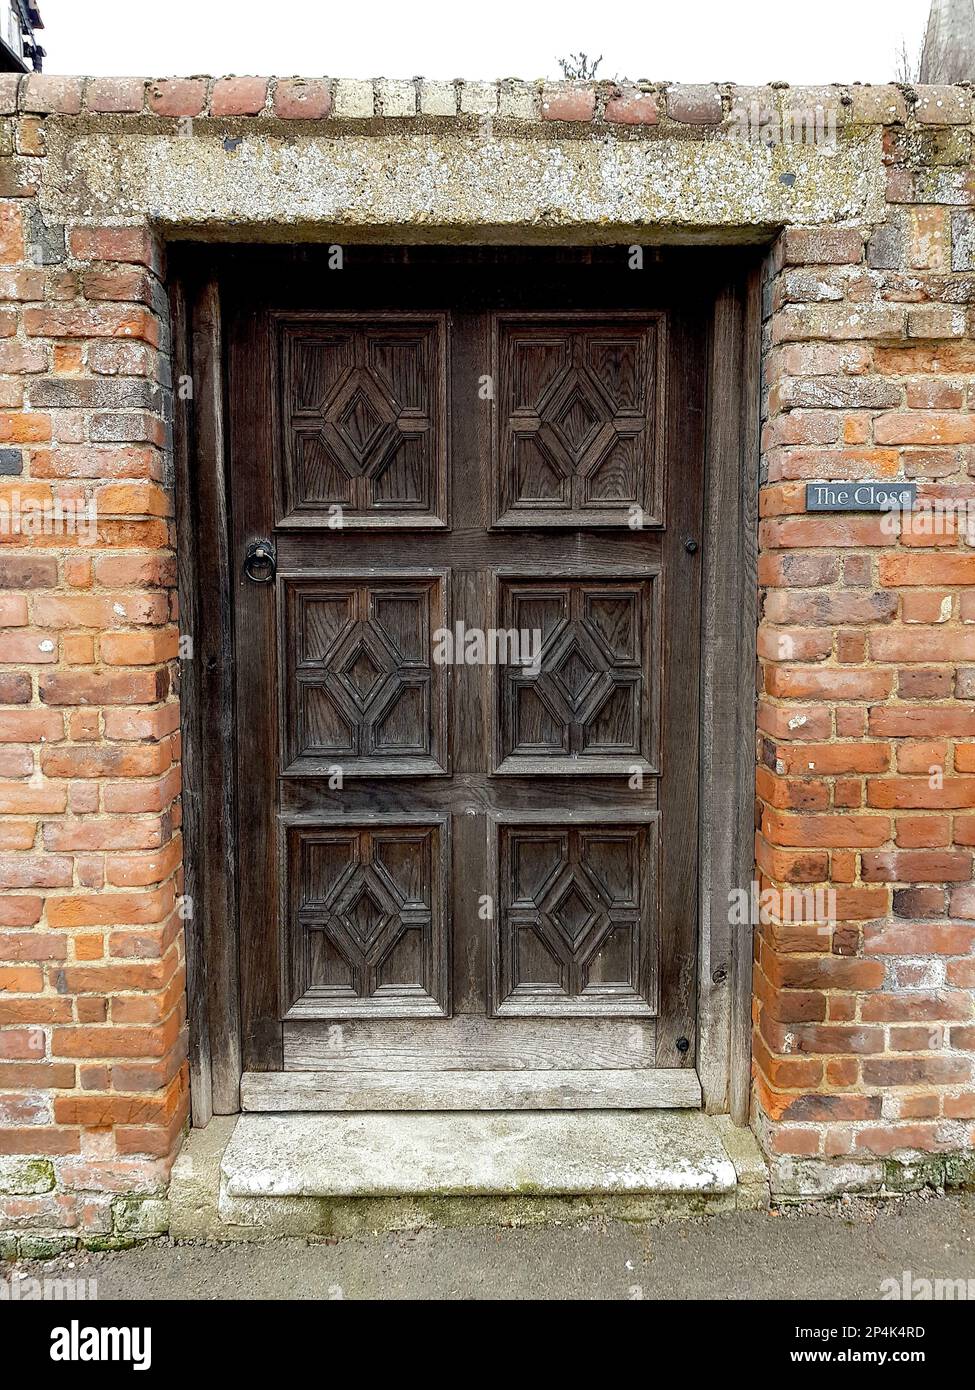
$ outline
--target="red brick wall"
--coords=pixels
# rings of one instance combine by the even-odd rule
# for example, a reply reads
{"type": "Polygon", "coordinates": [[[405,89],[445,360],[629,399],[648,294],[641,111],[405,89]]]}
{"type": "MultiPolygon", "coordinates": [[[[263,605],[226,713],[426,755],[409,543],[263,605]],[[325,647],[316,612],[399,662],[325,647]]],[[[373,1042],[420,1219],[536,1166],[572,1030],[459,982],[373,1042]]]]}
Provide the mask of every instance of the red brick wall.
{"type": "Polygon", "coordinates": [[[975,835],[975,460],[972,233],[968,129],[944,132],[924,144],[926,158],[953,162],[918,167],[918,148],[896,129],[887,131],[888,220],[878,228],[786,231],[770,264],[760,570],[761,586],[757,863],[767,887],[826,885],[836,892],[833,924],[768,922],[755,936],[754,1101],[759,1126],[772,1155],[867,1161],[915,1152],[956,1153],[975,1145],[975,891],[971,875],[975,835]],[[805,483],[838,478],[914,480],[920,499],[972,502],[972,541],[949,515],[940,529],[914,520],[892,535],[879,516],[805,513],[805,483]]]}
{"type": "MultiPolygon", "coordinates": [[[[146,228],[67,227],[39,237],[31,201],[0,201],[0,499],[22,514],[0,530],[0,1068],[0,1195],[0,1228],[62,1230],[96,1238],[112,1234],[114,1195],[153,1192],[164,1185],[188,1108],[182,932],[177,902],[180,869],[179,730],[173,505],[167,484],[167,346],[161,250],[146,228]],[[59,500],[97,508],[95,536],[37,530],[32,504],[59,500]],[[36,1181],[18,1185],[16,1156],[37,1158],[36,1181]]],[[[19,122],[19,146],[36,137],[37,120],[19,122]]]]}

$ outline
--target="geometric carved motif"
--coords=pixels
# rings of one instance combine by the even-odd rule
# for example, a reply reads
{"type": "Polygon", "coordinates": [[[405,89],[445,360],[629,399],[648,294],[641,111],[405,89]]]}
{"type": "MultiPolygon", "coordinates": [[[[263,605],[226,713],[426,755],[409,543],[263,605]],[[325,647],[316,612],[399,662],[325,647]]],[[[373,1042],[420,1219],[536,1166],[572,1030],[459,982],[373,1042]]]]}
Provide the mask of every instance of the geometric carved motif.
{"type": "Polygon", "coordinates": [[[322,319],[281,326],[284,514],[291,521],[323,521],[336,514],[328,509],[342,507],[343,524],[419,525],[443,519],[445,418],[443,324],[439,319],[401,323],[388,319],[372,324],[358,317],[355,323],[340,319],[322,319]]]}
{"type": "Polygon", "coordinates": [[[499,327],[498,480],[499,491],[498,522],[508,525],[632,525],[636,507],[643,525],[660,525],[656,496],[655,400],[660,384],[658,323],[652,318],[633,325],[577,326],[548,322],[531,325],[501,320],[499,327]]]}
{"type": "Polygon", "coordinates": [[[349,774],[411,774],[441,772],[440,751],[445,745],[441,704],[442,670],[432,660],[432,630],[442,625],[442,587],[436,579],[397,579],[362,581],[285,580],[286,708],[284,769],[288,774],[327,775],[336,764],[349,774]]]}
{"type": "Polygon", "coordinates": [[[291,994],[319,1017],[364,1013],[381,1016],[409,1014],[442,1015],[445,979],[444,926],[440,884],[442,835],[439,825],[356,828],[317,828],[292,831],[290,880],[301,970],[291,994]]]}
{"type": "Polygon", "coordinates": [[[501,583],[502,626],[541,635],[540,657],[533,668],[513,664],[499,667],[502,771],[534,770],[541,761],[542,771],[584,773],[653,770],[653,649],[652,578],[628,581],[510,581],[501,583]],[[533,769],[525,769],[523,759],[531,760],[533,769]]]}
{"type": "Polygon", "coordinates": [[[642,1013],[649,1012],[652,986],[653,896],[655,825],[649,822],[640,825],[560,826],[501,825],[500,832],[499,1013],[642,1013]]]}

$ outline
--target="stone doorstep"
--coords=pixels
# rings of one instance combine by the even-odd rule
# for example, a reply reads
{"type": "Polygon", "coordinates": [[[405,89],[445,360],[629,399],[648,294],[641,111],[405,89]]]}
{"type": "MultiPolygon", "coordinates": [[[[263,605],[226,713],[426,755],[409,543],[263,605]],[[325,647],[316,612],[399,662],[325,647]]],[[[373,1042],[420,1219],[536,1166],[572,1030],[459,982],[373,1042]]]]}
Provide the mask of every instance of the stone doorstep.
{"type": "Polygon", "coordinates": [[[206,1129],[192,1131],[174,1169],[171,1187],[171,1233],[175,1238],[258,1239],[284,1235],[343,1235],[365,1230],[499,1223],[525,1225],[603,1215],[637,1221],[760,1207],[768,1204],[767,1174],[753,1135],[726,1120],[689,1111],[589,1112],[251,1114],[214,1120],[206,1129]]]}

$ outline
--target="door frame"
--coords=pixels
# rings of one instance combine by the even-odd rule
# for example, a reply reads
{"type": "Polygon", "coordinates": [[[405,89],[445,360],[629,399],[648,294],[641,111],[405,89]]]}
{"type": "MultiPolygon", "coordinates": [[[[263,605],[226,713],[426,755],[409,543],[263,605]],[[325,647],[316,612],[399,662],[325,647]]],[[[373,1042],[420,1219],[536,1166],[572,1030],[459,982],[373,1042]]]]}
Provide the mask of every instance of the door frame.
{"type": "MultiPolygon", "coordinates": [[[[753,875],[758,519],[761,368],[762,264],[766,248],[712,248],[653,249],[658,259],[706,257],[721,274],[709,331],[701,678],[697,1066],[706,1110],[747,1124],[750,1091],[752,931],[729,923],[733,891],[748,891],[753,875]],[[740,815],[727,816],[727,805],[740,807],[740,815]]],[[[186,957],[192,1124],[240,1110],[241,1064],[235,838],[236,811],[231,562],[225,444],[227,410],[219,288],[226,258],[243,248],[186,242],[169,247],[178,590],[181,633],[193,637],[192,659],[181,662],[182,791],[186,957]]],[[[562,259],[585,246],[555,250],[562,259]]]]}

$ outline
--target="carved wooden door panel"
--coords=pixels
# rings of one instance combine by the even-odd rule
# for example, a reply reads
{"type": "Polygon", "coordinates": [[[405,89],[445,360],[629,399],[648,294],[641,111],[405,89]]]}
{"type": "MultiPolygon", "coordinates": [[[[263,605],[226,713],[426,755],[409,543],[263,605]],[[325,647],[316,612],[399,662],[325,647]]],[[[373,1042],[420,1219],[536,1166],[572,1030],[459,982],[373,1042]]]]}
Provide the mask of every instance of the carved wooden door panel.
{"type": "Polygon", "coordinates": [[[255,1108],[409,1108],[695,1104],[698,715],[706,295],[655,274],[634,275],[616,250],[575,262],[530,254],[362,251],[333,273],[313,254],[278,263],[273,277],[242,270],[225,284],[232,531],[234,540],[239,839],[238,889],[245,1104],[255,1108]]]}

